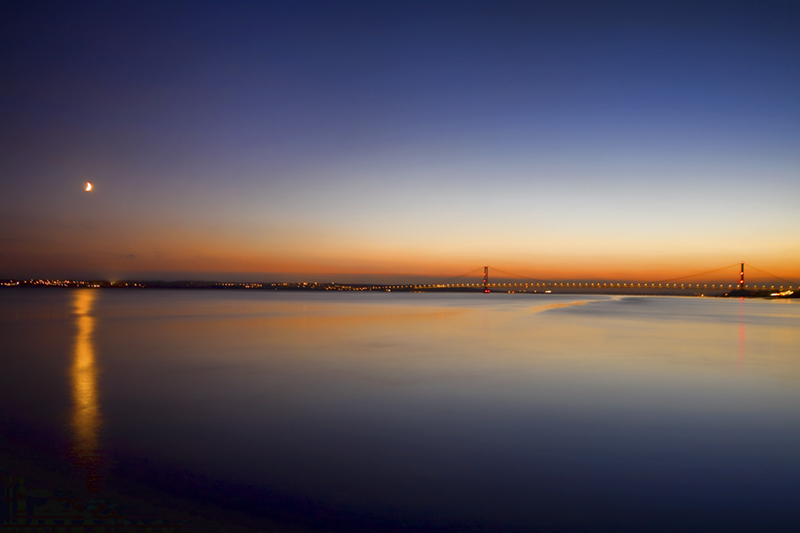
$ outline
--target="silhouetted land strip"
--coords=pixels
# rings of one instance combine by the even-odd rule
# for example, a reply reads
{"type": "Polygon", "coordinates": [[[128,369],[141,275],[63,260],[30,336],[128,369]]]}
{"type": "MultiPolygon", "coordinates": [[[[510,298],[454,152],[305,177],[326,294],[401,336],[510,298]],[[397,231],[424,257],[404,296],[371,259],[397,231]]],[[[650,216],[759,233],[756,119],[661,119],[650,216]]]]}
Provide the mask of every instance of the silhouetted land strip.
{"type": "MultiPolygon", "coordinates": [[[[394,285],[396,284],[293,282],[250,282],[127,280],[123,281],[93,280],[58,280],[28,279],[24,280],[6,279],[0,281],[0,287],[11,288],[94,288],[121,290],[163,289],[178,290],[227,290],[282,291],[418,292],[453,293],[484,293],[484,287],[481,283],[455,285],[428,283],[394,285]]],[[[610,282],[580,283],[557,282],[534,284],[494,282],[489,284],[490,292],[524,294],[586,294],[687,296],[763,298],[797,298],[800,291],[792,291],[793,287],[774,286],[750,289],[731,289],[723,284],[707,284],[700,289],[699,284],[694,287],[685,287],[678,284],[655,287],[648,287],[633,283],[610,282]]]]}

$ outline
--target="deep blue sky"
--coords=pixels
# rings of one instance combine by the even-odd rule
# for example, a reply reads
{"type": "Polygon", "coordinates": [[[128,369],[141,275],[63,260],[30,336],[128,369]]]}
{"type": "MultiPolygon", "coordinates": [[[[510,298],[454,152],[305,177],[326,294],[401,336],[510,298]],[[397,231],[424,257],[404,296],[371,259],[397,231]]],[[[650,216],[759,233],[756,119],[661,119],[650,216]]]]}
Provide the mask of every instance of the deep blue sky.
{"type": "Polygon", "coordinates": [[[456,274],[487,263],[535,276],[599,272],[611,276],[685,269],[688,273],[743,260],[799,278],[800,270],[800,3],[741,2],[166,2],[3,2],[0,14],[0,223],[0,276],[47,275],[158,276],[280,274],[456,274]],[[96,184],[92,194],[81,192],[85,180],[96,184]]]}

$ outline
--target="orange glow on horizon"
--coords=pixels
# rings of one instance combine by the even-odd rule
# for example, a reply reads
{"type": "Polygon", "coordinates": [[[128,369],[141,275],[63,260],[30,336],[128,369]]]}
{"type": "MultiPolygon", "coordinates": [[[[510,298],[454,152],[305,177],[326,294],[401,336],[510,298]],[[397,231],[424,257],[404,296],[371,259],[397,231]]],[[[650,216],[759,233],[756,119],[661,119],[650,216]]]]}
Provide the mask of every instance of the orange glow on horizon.
{"type": "MultiPolygon", "coordinates": [[[[201,229],[177,224],[166,228],[153,222],[132,224],[121,229],[111,224],[85,228],[77,224],[57,226],[44,237],[40,237],[34,225],[18,223],[9,228],[17,237],[0,250],[1,277],[42,277],[57,278],[73,276],[125,279],[204,279],[226,280],[228,274],[253,281],[290,281],[289,277],[300,279],[348,277],[351,281],[363,276],[390,282],[399,277],[442,279],[460,276],[473,270],[475,281],[481,281],[483,265],[489,263],[491,279],[515,279],[495,271],[499,269],[524,278],[544,280],[621,280],[648,282],[679,278],[735,264],[730,271],[719,272],[720,277],[737,284],[741,249],[733,259],[728,251],[665,247],[663,251],[639,250],[632,246],[602,250],[584,250],[573,252],[542,246],[520,246],[513,248],[486,248],[478,243],[473,250],[464,245],[444,242],[436,249],[428,241],[408,243],[345,241],[302,234],[293,239],[266,232],[261,240],[253,236],[254,229],[245,234],[203,233],[201,229]]],[[[768,279],[747,266],[752,265],[785,279],[800,283],[800,251],[770,248],[753,250],[746,262],[745,282],[768,279]]]]}

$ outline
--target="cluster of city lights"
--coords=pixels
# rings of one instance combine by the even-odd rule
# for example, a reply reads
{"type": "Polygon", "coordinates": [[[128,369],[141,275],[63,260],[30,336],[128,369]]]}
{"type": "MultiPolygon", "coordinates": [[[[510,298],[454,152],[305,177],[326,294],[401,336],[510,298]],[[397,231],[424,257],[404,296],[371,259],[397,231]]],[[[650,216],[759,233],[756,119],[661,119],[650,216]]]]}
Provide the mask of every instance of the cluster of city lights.
{"type": "Polygon", "coordinates": [[[794,294],[794,292],[791,287],[787,290],[784,290],[780,292],[772,293],[771,292],[771,296],[779,297],[783,297],[790,296],[794,294]]]}
{"type": "Polygon", "coordinates": [[[76,288],[142,287],[146,286],[143,282],[90,281],[82,280],[56,279],[25,279],[21,280],[9,279],[4,280],[0,280],[0,286],[11,287],[53,287],[76,288]]]}
{"type": "Polygon", "coordinates": [[[108,284],[105,282],[59,279],[26,279],[24,280],[4,280],[0,282],[0,286],[14,287],[25,286],[54,287],[88,287],[99,288],[103,283],[108,284]]]}

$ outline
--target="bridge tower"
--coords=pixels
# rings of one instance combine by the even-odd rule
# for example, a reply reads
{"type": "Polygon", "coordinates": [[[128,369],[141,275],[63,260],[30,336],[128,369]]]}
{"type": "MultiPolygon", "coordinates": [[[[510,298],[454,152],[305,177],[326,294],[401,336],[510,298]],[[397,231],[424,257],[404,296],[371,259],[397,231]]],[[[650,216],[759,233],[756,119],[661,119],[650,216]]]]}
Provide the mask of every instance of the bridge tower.
{"type": "Polygon", "coordinates": [[[489,293],[490,291],[488,287],[488,265],[484,267],[484,271],[483,282],[484,293],[489,293]]]}
{"type": "Polygon", "coordinates": [[[740,278],[738,286],[739,290],[744,288],[744,267],[745,263],[741,262],[740,278]]]}

